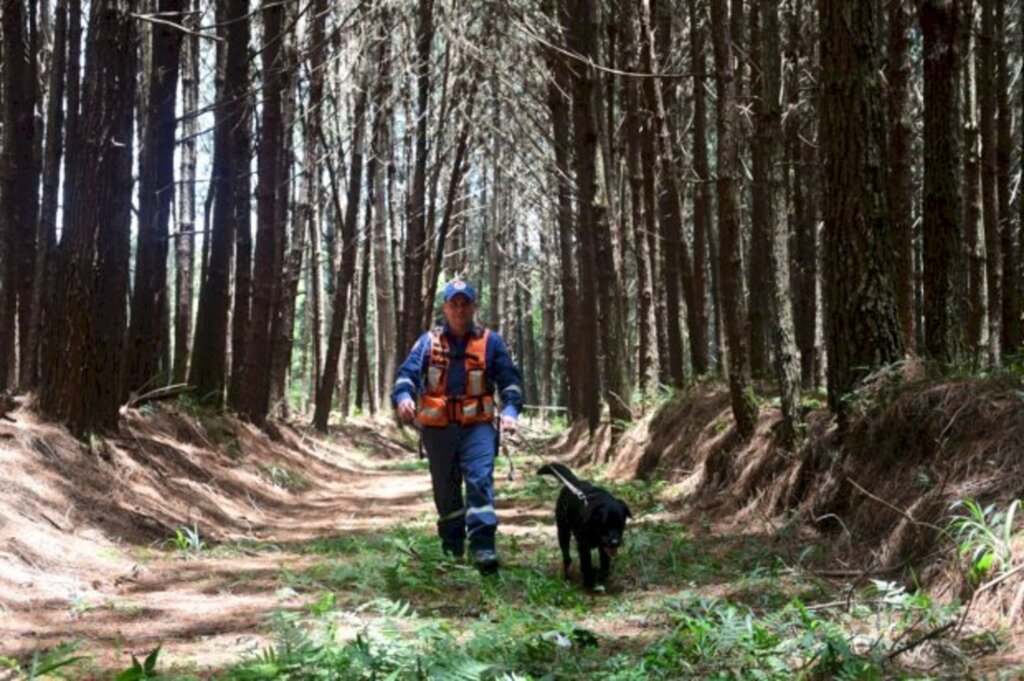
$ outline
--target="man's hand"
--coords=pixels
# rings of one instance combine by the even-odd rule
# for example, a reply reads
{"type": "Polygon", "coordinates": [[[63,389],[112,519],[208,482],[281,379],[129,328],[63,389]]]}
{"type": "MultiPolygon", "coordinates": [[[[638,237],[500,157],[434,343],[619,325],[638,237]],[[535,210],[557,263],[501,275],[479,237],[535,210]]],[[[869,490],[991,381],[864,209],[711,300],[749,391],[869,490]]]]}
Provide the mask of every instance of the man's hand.
{"type": "Polygon", "coordinates": [[[416,409],[414,399],[407,397],[397,405],[397,414],[402,421],[406,423],[412,423],[416,417],[416,409]]]}
{"type": "Polygon", "coordinates": [[[518,427],[518,422],[517,418],[513,416],[503,415],[501,418],[501,429],[503,435],[513,436],[517,433],[518,427]]]}

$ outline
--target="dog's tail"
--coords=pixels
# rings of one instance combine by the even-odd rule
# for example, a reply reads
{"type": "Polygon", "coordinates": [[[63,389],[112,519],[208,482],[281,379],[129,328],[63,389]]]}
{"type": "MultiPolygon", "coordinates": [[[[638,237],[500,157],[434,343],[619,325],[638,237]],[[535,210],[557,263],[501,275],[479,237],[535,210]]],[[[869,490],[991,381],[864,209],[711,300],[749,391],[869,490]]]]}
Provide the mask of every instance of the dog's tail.
{"type": "Polygon", "coordinates": [[[550,475],[560,480],[563,484],[567,482],[571,485],[579,489],[580,481],[569,468],[562,464],[553,462],[545,465],[538,469],[537,473],[541,475],[550,475]]]}

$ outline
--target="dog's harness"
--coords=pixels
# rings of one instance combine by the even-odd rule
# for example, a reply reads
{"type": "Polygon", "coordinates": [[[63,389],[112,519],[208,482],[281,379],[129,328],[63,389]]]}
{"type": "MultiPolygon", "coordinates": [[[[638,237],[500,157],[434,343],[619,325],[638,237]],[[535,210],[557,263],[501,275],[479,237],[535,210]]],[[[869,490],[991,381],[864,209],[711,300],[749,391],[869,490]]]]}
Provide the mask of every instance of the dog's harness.
{"type": "Polygon", "coordinates": [[[554,475],[560,480],[565,487],[569,490],[585,505],[589,503],[587,494],[572,484],[562,476],[554,466],[548,467],[554,475]]]}

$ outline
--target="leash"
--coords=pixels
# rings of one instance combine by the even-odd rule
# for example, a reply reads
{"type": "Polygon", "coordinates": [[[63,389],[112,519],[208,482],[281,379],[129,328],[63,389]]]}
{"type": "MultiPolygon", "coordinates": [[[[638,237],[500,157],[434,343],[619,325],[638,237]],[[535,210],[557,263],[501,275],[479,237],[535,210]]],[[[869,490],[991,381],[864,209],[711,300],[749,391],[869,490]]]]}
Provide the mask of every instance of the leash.
{"type": "Polygon", "coordinates": [[[549,465],[549,469],[562,483],[565,487],[577,497],[580,501],[586,505],[588,502],[588,498],[585,493],[562,476],[555,467],[549,465]]]}

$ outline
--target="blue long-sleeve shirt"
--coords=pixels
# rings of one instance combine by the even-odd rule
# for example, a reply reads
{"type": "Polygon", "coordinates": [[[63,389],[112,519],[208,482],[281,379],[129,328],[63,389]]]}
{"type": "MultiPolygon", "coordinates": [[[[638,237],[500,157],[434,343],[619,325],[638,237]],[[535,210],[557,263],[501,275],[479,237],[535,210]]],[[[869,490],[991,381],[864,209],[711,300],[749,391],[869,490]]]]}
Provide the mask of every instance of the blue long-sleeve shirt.
{"type": "MultiPolygon", "coordinates": [[[[523,407],[522,378],[513,361],[501,336],[493,330],[488,335],[486,347],[486,377],[489,385],[497,387],[502,405],[502,416],[517,417],[523,407]]],[[[397,372],[396,380],[392,393],[392,401],[395,406],[407,398],[413,398],[423,392],[423,377],[429,367],[431,343],[431,333],[422,334],[397,372]]],[[[449,349],[449,363],[445,394],[452,396],[465,395],[466,376],[464,355],[471,335],[479,332],[475,326],[461,339],[455,339],[446,323],[442,328],[447,337],[449,349]]]]}

